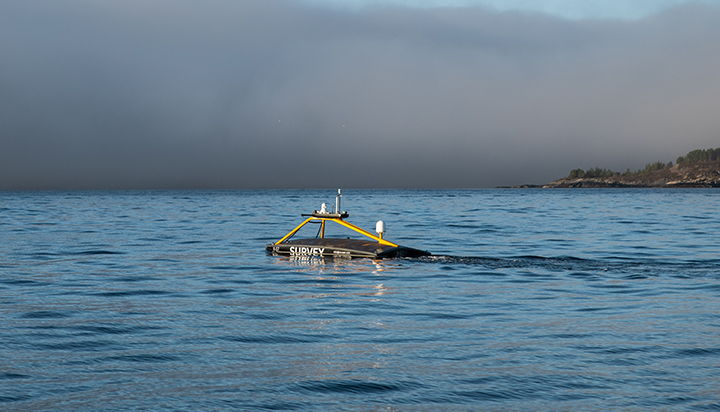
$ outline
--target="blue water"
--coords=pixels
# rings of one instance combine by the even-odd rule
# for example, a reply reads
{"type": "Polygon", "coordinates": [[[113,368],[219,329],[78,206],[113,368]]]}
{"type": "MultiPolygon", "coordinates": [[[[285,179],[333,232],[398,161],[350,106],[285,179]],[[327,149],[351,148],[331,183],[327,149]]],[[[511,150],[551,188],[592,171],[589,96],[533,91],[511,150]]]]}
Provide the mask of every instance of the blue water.
{"type": "Polygon", "coordinates": [[[343,209],[350,211],[349,221],[371,230],[378,219],[386,221],[388,240],[433,252],[432,258],[381,261],[293,259],[265,254],[264,245],[279,238],[302,221],[301,214],[334,202],[333,190],[287,191],[0,192],[0,411],[208,410],[332,410],[336,411],[613,410],[720,410],[720,191],[711,189],[633,190],[525,190],[344,190],[343,209]]]}

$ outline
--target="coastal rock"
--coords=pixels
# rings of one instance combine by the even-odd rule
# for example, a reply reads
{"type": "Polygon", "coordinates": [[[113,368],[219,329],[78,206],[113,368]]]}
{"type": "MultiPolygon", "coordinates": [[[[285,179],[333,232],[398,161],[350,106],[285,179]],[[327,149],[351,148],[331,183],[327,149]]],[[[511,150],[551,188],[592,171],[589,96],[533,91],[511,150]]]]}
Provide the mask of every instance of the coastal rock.
{"type": "Polygon", "coordinates": [[[720,187],[720,162],[704,162],[688,164],[681,163],[661,170],[640,174],[618,174],[608,177],[578,178],[563,178],[541,186],[545,188],[664,188],[675,187],[704,188],[720,187]]]}

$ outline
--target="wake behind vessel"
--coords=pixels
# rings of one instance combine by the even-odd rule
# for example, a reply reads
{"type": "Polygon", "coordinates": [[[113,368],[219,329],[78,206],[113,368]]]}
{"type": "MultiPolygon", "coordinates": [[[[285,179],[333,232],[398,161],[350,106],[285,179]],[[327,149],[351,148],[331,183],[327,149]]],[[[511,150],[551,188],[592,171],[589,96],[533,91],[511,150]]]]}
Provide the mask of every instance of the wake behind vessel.
{"type": "Polygon", "coordinates": [[[330,213],[323,202],[320,211],[315,210],[311,215],[303,214],[301,215],[309,217],[277,242],[266,245],[266,250],[274,254],[304,257],[316,256],[321,257],[372,258],[376,259],[429,256],[429,252],[399,245],[384,239],[385,227],[383,220],[376,223],[376,235],[344,220],[350,215],[345,211],[340,212],[341,193],[339,189],[334,208],[330,213]],[[325,236],[326,222],[334,222],[363,235],[369,239],[332,238],[325,236]],[[320,227],[315,238],[290,240],[296,233],[308,223],[319,223],[320,227]]]}

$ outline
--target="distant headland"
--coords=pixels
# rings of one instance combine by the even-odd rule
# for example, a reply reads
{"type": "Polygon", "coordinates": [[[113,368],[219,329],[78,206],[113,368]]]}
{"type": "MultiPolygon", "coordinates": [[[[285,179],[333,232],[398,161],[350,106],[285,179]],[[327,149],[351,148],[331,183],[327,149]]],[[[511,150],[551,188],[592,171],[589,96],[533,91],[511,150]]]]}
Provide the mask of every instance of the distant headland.
{"type": "Polygon", "coordinates": [[[517,188],[528,188],[532,187],[545,188],[703,188],[720,187],[720,148],[703,150],[694,150],[683,156],[678,157],[675,164],[659,162],[649,164],[643,169],[633,172],[629,170],[623,173],[597,168],[585,170],[579,169],[572,170],[568,176],[543,185],[531,185],[513,186],[517,188]]]}

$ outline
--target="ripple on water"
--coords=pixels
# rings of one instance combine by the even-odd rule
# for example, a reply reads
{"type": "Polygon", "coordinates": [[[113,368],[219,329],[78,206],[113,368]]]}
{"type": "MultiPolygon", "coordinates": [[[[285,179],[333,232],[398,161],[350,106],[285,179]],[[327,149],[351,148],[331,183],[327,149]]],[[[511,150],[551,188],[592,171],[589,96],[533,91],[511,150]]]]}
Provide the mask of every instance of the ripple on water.
{"type": "Polygon", "coordinates": [[[334,394],[369,395],[376,394],[384,394],[414,390],[422,388],[420,383],[412,381],[379,381],[357,380],[315,380],[300,382],[291,386],[289,391],[334,394]]]}
{"type": "Polygon", "coordinates": [[[418,410],[720,410],[720,395],[717,391],[720,325],[720,243],[716,191],[418,191],[358,191],[351,201],[354,221],[366,228],[380,218],[393,221],[389,238],[410,239],[413,246],[436,252],[435,256],[387,261],[299,261],[267,255],[263,247],[294,227],[296,214],[287,208],[333,200],[327,191],[104,192],[2,193],[0,248],[6,254],[0,263],[0,383],[0,409],[7,410],[418,410]]]}

